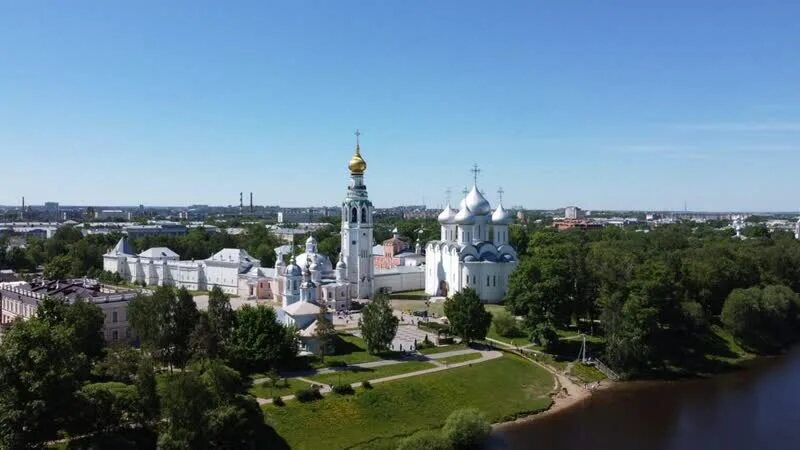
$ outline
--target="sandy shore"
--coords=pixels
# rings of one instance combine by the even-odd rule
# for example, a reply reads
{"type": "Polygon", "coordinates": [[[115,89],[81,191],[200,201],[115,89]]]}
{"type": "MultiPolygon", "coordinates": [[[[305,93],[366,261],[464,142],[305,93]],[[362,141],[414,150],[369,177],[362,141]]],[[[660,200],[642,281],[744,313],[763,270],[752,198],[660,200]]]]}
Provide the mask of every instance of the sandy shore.
{"type": "Polygon", "coordinates": [[[540,419],[547,416],[561,412],[581,403],[590,397],[596,391],[606,389],[614,385],[614,381],[606,380],[588,385],[575,382],[564,374],[538,362],[532,361],[549,371],[554,376],[555,384],[553,393],[551,394],[553,402],[551,406],[547,410],[511,421],[498,423],[493,425],[493,430],[502,430],[506,428],[540,419]]]}

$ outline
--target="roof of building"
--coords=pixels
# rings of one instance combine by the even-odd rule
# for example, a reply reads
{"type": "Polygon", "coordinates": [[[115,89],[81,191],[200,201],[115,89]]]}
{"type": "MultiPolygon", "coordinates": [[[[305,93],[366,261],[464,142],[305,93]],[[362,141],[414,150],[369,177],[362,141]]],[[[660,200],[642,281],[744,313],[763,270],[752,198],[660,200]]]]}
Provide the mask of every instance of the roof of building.
{"type": "Polygon", "coordinates": [[[180,256],[170,249],[166,247],[154,247],[144,251],[139,254],[140,257],[151,258],[177,258],[180,256]]]}
{"type": "Polygon", "coordinates": [[[291,316],[309,315],[318,314],[321,310],[319,306],[313,303],[308,302],[304,301],[299,301],[289,305],[283,309],[285,313],[291,316]]]}

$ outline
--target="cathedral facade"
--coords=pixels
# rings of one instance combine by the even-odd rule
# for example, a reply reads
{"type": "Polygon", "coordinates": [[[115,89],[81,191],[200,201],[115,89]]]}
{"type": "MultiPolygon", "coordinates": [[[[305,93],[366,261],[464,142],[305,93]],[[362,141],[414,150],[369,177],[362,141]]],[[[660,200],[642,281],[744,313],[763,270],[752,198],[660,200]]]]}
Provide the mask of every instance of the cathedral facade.
{"type": "Polygon", "coordinates": [[[517,253],[509,243],[508,229],[514,216],[502,206],[502,200],[494,211],[475,183],[460,203],[458,210],[451,209],[450,203],[440,214],[438,220],[441,226],[441,235],[439,240],[429,242],[426,247],[425,290],[428,295],[446,297],[467,288],[473,288],[484,303],[498,303],[502,301],[507,291],[508,279],[517,264],[517,253]]]}

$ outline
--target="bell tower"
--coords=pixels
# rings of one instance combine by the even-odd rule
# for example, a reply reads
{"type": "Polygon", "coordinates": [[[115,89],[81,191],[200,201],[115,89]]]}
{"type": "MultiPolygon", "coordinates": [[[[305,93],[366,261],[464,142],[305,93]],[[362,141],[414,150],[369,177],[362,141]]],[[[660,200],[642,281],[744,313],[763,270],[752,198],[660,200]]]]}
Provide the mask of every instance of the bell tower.
{"type": "Polygon", "coordinates": [[[355,131],[356,143],[355,153],[349,162],[350,180],[345,200],[342,204],[341,253],[347,268],[347,278],[351,285],[351,296],[358,298],[370,298],[372,293],[374,270],[372,259],[373,231],[373,206],[368,197],[367,189],[364,183],[364,173],[367,168],[367,164],[360,154],[360,131],[355,131]]]}

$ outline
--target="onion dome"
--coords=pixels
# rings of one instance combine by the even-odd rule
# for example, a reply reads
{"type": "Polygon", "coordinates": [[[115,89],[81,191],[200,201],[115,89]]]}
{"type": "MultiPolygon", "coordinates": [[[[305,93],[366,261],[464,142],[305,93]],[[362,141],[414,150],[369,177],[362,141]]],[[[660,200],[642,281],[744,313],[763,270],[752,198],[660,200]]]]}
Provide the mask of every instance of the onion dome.
{"type": "Polygon", "coordinates": [[[361,145],[357,144],[355,153],[349,162],[348,166],[351,174],[362,174],[366,171],[367,167],[367,163],[362,157],[360,153],[360,146],[361,145]]]}
{"type": "Polygon", "coordinates": [[[312,236],[309,236],[306,241],[306,244],[317,244],[317,243],[316,239],[312,236]]]}
{"type": "Polygon", "coordinates": [[[284,268],[286,265],[284,261],[283,260],[283,255],[281,255],[279,254],[277,260],[276,258],[275,268],[284,268]]]}
{"type": "Polygon", "coordinates": [[[458,212],[452,209],[449,203],[439,215],[438,218],[439,223],[444,225],[445,224],[450,224],[454,223],[455,217],[458,212]]]}
{"type": "Polygon", "coordinates": [[[472,188],[465,198],[467,207],[476,215],[481,216],[487,215],[491,213],[491,207],[489,203],[483,195],[482,195],[474,184],[472,188]]]}
{"type": "Polygon", "coordinates": [[[510,224],[513,220],[513,215],[508,210],[504,209],[501,202],[495,210],[491,217],[492,223],[498,225],[506,225],[510,224]]]}
{"type": "Polygon", "coordinates": [[[455,215],[454,220],[456,224],[461,225],[473,225],[475,222],[475,217],[469,207],[464,207],[455,215]]]}
{"type": "Polygon", "coordinates": [[[292,257],[289,264],[286,268],[285,275],[287,276],[298,277],[302,275],[302,271],[300,267],[296,264],[295,258],[293,255],[292,257]]]}
{"type": "Polygon", "coordinates": [[[340,251],[339,258],[339,259],[336,265],[336,269],[338,270],[342,270],[347,268],[346,263],[344,262],[342,253],[340,251]]]}

